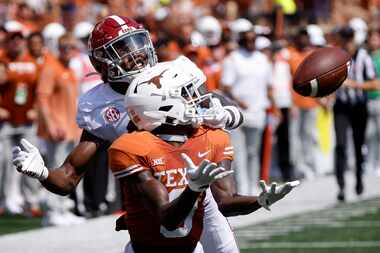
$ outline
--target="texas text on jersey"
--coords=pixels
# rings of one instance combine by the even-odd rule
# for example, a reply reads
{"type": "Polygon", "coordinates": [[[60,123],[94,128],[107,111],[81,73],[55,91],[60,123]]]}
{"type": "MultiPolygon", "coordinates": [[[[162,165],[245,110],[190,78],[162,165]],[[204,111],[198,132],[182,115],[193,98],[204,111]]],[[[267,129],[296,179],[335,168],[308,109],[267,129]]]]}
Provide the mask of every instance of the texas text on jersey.
{"type": "Polygon", "coordinates": [[[137,252],[192,252],[200,238],[203,227],[203,223],[205,196],[202,194],[193,210],[186,218],[182,226],[172,231],[169,231],[159,224],[156,217],[149,213],[143,205],[137,192],[124,184],[122,178],[127,177],[144,170],[150,170],[155,177],[165,186],[169,194],[169,200],[172,201],[183,191],[188,183],[186,176],[186,170],[184,162],[181,158],[180,153],[186,153],[197,165],[204,159],[217,162],[227,159],[233,160],[228,134],[222,130],[216,129],[201,128],[180,147],[176,147],[166,142],[149,132],[136,132],[129,134],[125,134],[115,141],[109,149],[110,166],[115,177],[121,179],[121,186],[124,198],[123,200],[128,216],[127,223],[133,248],[137,252]]]}

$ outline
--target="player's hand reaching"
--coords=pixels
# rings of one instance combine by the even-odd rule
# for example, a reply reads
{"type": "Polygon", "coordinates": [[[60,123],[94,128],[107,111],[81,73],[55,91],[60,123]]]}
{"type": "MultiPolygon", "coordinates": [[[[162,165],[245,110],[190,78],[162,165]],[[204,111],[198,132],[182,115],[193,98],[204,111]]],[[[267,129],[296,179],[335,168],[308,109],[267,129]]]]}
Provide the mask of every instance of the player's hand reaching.
{"type": "Polygon", "coordinates": [[[20,146],[13,147],[12,152],[12,159],[13,163],[16,167],[17,171],[24,174],[37,179],[41,180],[45,180],[48,176],[49,173],[47,168],[45,167],[44,162],[40,154],[39,150],[25,139],[21,139],[20,146]]]}
{"type": "Polygon", "coordinates": [[[193,191],[197,192],[201,192],[207,189],[214,181],[226,177],[234,172],[231,170],[227,170],[222,167],[217,167],[217,164],[205,159],[198,166],[194,164],[190,157],[183,153],[181,155],[186,164],[189,183],[189,188],[193,191]]]}
{"type": "Polygon", "coordinates": [[[213,106],[205,111],[204,114],[203,121],[202,123],[207,126],[213,128],[224,128],[229,120],[230,120],[230,114],[225,110],[220,101],[218,98],[212,98],[212,100],[213,106]],[[211,115],[212,116],[207,116],[207,115],[211,115]]]}
{"type": "Polygon", "coordinates": [[[284,184],[277,186],[277,183],[273,182],[270,186],[266,185],[265,181],[261,180],[260,181],[260,186],[262,190],[257,200],[260,205],[266,209],[269,210],[271,205],[281,199],[291,191],[292,189],[300,184],[300,181],[296,180],[296,181],[287,182],[284,184]]]}

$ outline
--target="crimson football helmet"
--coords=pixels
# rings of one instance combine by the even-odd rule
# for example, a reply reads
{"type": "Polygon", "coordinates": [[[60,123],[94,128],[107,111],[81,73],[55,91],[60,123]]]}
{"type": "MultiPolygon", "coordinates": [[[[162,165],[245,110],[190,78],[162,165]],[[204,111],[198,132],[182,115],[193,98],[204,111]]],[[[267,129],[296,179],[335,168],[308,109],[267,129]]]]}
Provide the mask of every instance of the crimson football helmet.
{"type": "Polygon", "coordinates": [[[152,67],[157,63],[157,59],[153,45],[148,31],[140,24],[129,18],[115,15],[111,15],[96,24],[90,36],[88,46],[90,59],[96,71],[100,73],[104,81],[113,82],[125,82],[130,83],[136,75],[148,67],[152,67]]]}

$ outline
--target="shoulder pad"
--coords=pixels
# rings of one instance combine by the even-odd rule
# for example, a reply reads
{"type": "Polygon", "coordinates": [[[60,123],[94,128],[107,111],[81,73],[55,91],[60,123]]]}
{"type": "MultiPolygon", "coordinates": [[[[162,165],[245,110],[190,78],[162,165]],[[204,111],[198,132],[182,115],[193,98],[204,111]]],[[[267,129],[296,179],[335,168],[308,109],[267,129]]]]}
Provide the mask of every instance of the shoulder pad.
{"type": "Polygon", "coordinates": [[[149,132],[145,131],[139,132],[141,131],[135,131],[137,132],[130,133],[126,133],[121,136],[113,142],[111,148],[121,150],[124,152],[135,155],[139,156],[143,156],[147,155],[150,151],[152,145],[148,144],[152,142],[151,134],[149,132]]]}

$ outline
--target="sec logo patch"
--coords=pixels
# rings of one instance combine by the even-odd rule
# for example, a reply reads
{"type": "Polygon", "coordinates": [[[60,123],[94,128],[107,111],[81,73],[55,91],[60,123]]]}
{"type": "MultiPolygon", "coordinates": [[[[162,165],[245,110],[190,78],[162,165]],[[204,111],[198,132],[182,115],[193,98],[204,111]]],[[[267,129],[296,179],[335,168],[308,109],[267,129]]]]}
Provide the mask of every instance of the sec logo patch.
{"type": "Polygon", "coordinates": [[[118,121],[120,118],[120,112],[116,107],[112,106],[113,107],[109,107],[105,110],[104,117],[107,122],[112,123],[118,121]]]}

